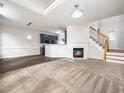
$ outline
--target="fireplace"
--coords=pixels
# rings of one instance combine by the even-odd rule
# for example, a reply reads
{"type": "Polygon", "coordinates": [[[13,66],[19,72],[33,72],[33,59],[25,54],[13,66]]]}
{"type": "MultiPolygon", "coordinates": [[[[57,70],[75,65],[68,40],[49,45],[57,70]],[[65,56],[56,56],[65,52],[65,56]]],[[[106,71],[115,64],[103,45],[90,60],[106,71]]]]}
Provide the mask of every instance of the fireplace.
{"type": "Polygon", "coordinates": [[[83,58],[84,50],[83,48],[73,48],[73,57],[76,58],[83,58]]]}

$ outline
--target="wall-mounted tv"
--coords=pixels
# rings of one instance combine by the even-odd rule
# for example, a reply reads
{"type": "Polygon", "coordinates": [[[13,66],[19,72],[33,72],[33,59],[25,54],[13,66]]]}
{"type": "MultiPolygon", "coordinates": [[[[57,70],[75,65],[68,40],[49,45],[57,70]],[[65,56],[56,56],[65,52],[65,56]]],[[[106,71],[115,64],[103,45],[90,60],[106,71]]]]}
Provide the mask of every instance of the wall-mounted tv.
{"type": "Polygon", "coordinates": [[[40,34],[40,43],[47,44],[57,44],[57,36],[50,35],[46,34],[40,34]]]}

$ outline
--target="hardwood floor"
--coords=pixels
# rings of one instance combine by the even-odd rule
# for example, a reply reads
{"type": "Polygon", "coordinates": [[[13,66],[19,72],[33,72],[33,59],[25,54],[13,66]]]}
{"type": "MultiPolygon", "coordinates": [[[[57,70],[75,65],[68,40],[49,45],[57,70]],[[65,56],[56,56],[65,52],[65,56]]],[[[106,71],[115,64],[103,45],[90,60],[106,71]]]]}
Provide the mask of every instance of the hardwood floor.
{"type": "Polygon", "coordinates": [[[64,59],[60,59],[51,62],[40,64],[17,70],[5,73],[0,74],[0,93],[124,93],[124,66],[123,64],[119,64],[107,63],[105,64],[99,60],[87,59],[89,60],[76,60],[64,59]]]}
{"type": "Polygon", "coordinates": [[[38,55],[35,56],[30,56],[24,57],[12,58],[0,59],[0,72],[5,72],[17,69],[22,68],[29,66],[30,66],[42,63],[49,62],[60,58],[54,58],[46,57],[38,55]]]}

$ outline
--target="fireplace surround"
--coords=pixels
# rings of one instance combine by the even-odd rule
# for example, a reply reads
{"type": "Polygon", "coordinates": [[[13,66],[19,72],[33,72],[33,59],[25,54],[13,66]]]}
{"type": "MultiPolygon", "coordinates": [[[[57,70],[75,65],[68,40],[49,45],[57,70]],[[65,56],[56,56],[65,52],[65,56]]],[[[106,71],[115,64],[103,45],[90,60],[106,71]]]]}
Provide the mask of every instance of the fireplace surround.
{"type": "Polygon", "coordinates": [[[84,54],[84,49],[82,48],[73,48],[73,58],[83,58],[84,54]]]}

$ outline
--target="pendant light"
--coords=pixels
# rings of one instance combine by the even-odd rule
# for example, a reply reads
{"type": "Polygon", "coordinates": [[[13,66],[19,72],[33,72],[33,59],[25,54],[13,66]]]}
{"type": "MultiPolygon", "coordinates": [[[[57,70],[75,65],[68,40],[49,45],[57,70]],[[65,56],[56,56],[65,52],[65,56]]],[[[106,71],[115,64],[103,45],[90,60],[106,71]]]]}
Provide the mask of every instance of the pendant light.
{"type": "Polygon", "coordinates": [[[71,13],[72,18],[76,19],[82,17],[83,15],[83,11],[79,9],[78,8],[79,4],[77,3],[75,3],[75,9],[72,13],[72,15],[71,13]]]}

